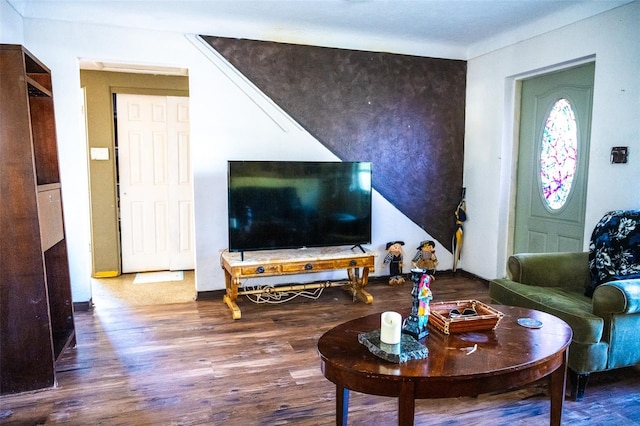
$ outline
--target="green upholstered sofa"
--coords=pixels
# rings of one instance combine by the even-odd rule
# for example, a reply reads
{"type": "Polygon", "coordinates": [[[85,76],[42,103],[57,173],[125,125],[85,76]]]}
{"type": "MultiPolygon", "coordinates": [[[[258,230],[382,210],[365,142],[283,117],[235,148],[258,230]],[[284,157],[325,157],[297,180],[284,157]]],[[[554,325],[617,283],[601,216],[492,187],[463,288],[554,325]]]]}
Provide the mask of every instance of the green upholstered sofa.
{"type": "Polygon", "coordinates": [[[640,210],[615,210],[605,214],[593,230],[588,253],[537,253],[519,254],[509,257],[507,265],[507,278],[493,280],[490,284],[490,296],[495,302],[541,310],[557,316],[566,321],[573,329],[573,339],[569,349],[568,362],[573,398],[582,399],[589,373],[633,365],[640,363],[640,210]]]}
{"type": "Polygon", "coordinates": [[[571,253],[534,253],[514,255],[508,258],[507,278],[494,279],[490,283],[489,291],[491,299],[500,304],[519,306],[543,311],[555,315],[568,323],[574,332],[568,355],[569,377],[574,399],[578,400],[583,397],[589,373],[633,365],[640,363],[640,278],[607,281],[594,288],[592,297],[585,295],[585,289],[591,286],[592,280],[589,264],[589,252],[571,253]]]}

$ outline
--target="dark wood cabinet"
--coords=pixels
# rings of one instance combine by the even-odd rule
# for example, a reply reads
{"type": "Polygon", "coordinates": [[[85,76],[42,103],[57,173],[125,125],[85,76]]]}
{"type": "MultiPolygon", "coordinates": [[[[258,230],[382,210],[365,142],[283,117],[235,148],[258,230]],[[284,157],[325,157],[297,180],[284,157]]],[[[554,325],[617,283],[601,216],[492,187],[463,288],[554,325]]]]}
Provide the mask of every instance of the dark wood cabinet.
{"type": "Polygon", "coordinates": [[[0,394],[16,393],[55,386],[55,361],[66,348],[75,345],[75,335],[67,250],[64,230],[54,114],[54,108],[50,70],[20,45],[0,45],[0,199],[2,203],[0,210],[0,337],[0,394]]]}

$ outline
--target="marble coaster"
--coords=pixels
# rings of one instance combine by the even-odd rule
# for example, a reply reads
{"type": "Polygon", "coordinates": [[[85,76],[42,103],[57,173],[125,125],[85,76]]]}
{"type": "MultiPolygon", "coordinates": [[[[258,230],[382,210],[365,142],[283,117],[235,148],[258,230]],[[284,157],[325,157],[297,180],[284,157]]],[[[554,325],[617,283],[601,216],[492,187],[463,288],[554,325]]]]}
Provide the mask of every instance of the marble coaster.
{"type": "Polygon", "coordinates": [[[400,343],[396,344],[387,344],[380,341],[380,330],[375,330],[367,333],[360,333],[358,336],[358,341],[367,347],[371,353],[385,360],[395,363],[400,363],[415,359],[425,359],[428,355],[428,350],[426,347],[411,336],[404,333],[402,334],[400,343]]]}

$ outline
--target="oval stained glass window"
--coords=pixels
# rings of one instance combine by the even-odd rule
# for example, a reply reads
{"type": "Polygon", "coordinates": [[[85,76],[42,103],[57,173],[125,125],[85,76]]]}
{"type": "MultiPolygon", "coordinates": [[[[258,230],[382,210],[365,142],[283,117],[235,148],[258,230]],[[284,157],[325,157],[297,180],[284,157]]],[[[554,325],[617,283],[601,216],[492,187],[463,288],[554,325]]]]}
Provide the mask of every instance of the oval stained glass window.
{"type": "Polygon", "coordinates": [[[560,99],[553,106],[546,119],[542,137],[540,152],[540,183],[543,196],[548,207],[553,210],[561,209],[569,198],[577,167],[577,151],[578,147],[577,134],[577,127],[574,113],[570,103],[567,99],[560,99]]]}

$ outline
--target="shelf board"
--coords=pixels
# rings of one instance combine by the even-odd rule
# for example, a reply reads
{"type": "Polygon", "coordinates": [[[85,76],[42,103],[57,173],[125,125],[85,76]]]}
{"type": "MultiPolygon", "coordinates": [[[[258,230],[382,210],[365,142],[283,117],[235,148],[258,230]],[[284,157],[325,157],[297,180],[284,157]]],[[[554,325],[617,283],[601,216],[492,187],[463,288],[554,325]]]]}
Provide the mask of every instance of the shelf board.
{"type": "Polygon", "coordinates": [[[37,185],[37,192],[42,192],[61,188],[61,184],[58,182],[54,183],[43,184],[37,185]]]}
{"type": "Polygon", "coordinates": [[[29,75],[27,75],[26,78],[28,85],[29,96],[34,97],[52,97],[52,92],[29,75]]]}

